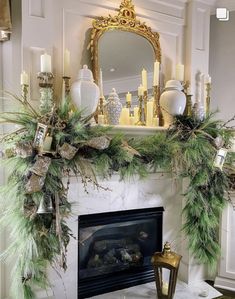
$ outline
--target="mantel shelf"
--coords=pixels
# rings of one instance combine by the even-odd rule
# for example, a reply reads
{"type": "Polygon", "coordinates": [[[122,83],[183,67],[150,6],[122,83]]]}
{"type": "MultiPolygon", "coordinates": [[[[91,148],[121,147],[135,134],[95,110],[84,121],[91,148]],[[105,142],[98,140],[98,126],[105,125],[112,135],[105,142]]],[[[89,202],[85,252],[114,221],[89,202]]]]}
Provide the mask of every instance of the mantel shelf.
{"type": "MultiPolygon", "coordinates": [[[[113,126],[111,131],[109,132],[110,134],[123,133],[126,135],[131,136],[147,136],[152,135],[157,132],[167,131],[167,127],[155,127],[137,126],[131,126],[119,125],[115,125],[117,126],[113,126]]],[[[103,125],[104,127],[108,125],[103,125]]]]}

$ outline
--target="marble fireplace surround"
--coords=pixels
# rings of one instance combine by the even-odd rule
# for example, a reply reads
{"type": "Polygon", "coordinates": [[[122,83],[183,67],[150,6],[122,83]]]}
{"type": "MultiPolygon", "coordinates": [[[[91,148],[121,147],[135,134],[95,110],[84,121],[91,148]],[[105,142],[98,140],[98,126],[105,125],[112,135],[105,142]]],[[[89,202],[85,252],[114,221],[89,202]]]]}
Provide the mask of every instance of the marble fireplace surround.
{"type": "MultiPolygon", "coordinates": [[[[183,256],[179,272],[179,278],[186,283],[190,283],[207,278],[205,270],[202,266],[195,263],[187,250],[187,243],[185,238],[180,232],[182,225],[182,210],[184,203],[184,199],[182,195],[186,183],[180,179],[174,178],[172,174],[165,172],[159,172],[157,173],[150,173],[147,179],[141,181],[137,178],[127,181],[120,181],[119,175],[113,175],[109,180],[105,181],[99,180],[99,182],[103,187],[111,189],[110,191],[98,190],[93,188],[93,186],[88,186],[88,194],[84,191],[83,186],[79,178],[72,177],[69,192],[69,198],[73,204],[73,215],[68,221],[74,235],[77,236],[78,230],[77,220],[79,215],[143,208],[158,207],[164,207],[165,211],[163,214],[163,242],[168,241],[172,242],[172,249],[183,256]]],[[[46,294],[38,292],[38,298],[43,299],[47,298],[66,299],[77,299],[77,263],[78,245],[76,240],[71,239],[68,251],[68,268],[65,273],[61,273],[61,277],[57,275],[55,271],[50,271],[51,280],[54,290],[46,294]]]]}

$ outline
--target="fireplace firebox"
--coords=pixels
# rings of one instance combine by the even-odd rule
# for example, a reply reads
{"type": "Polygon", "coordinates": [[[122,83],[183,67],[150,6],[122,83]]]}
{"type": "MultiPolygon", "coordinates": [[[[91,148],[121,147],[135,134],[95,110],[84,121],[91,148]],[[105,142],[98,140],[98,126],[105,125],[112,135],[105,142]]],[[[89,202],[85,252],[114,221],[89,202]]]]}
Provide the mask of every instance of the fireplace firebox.
{"type": "Polygon", "coordinates": [[[153,268],[151,264],[151,258],[155,251],[162,251],[162,231],[163,213],[164,209],[161,207],[156,208],[152,208],[104,213],[84,215],[79,216],[78,221],[78,236],[79,240],[78,253],[78,299],[87,298],[97,295],[153,281],[154,277],[153,268]]]}

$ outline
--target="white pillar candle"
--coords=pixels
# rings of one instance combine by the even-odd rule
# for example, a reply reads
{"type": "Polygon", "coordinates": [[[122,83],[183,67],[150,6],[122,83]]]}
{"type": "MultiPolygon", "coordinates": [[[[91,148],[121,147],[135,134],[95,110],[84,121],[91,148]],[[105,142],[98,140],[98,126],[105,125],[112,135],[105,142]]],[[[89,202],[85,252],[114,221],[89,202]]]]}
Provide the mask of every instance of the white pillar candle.
{"type": "Polygon", "coordinates": [[[144,91],[147,91],[147,72],[144,68],[142,71],[142,83],[144,91]]]}
{"type": "Polygon", "coordinates": [[[152,123],[153,127],[158,127],[159,125],[159,118],[157,117],[153,117],[153,122],[152,123]]]}
{"type": "Polygon", "coordinates": [[[181,81],[181,82],[184,81],[184,65],[182,64],[177,64],[176,67],[176,80],[181,81]]]}
{"type": "Polygon", "coordinates": [[[153,82],[153,86],[159,86],[159,77],[160,67],[160,63],[156,60],[154,63],[154,71],[153,82]]]}
{"type": "Polygon", "coordinates": [[[139,108],[140,107],[136,106],[134,108],[134,123],[135,125],[138,121],[139,119],[138,111],[139,113],[139,108]]]}
{"type": "Polygon", "coordinates": [[[126,95],[126,102],[131,104],[132,99],[132,95],[129,91],[126,95]]]}
{"type": "Polygon", "coordinates": [[[29,85],[29,79],[28,74],[24,71],[21,73],[20,80],[21,85],[29,85]]]}
{"type": "Polygon", "coordinates": [[[150,127],[151,126],[153,125],[153,111],[154,103],[152,98],[151,100],[147,102],[147,113],[146,122],[146,126],[150,127]]]}
{"type": "Polygon", "coordinates": [[[144,94],[144,89],[142,84],[140,84],[140,86],[138,88],[138,96],[143,96],[144,94]]]}
{"type": "Polygon", "coordinates": [[[66,77],[70,77],[70,51],[67,49],[65,49],[64,54],[64,74],[62,74],[66,77]]]}
{"type": "Polygon", "coordinates": [[[105,119],[104,115],[98,115],[98,124],[102,125],[105,124],[105,119]]]}
{"type": "Polygon", "coordinates": [[[129,108],[124,107],[123,109],[122,107],[122,110],[120,118],[120,125],[129,125],[129,108]]]}
{"type": "Polygon", "coordinates": [[[49,54],[45,53],[46,54],[41,55],[41,72],[51,72],[51,56],[49,54]]]}
{"type": "Polygon", "coordinates": [[[100,97],[103,97],[104,96],[103,89],[103,78],[102,69],[100,69],[100,79],[99,77],[100,81],[99,79],[100,87],[99,85],[100,89],[100,97]]]}
{"type": "Polygon", "coordinates": [[[44,141],[43,144],[43,150],[46,151],[50,151],[51,149],[52,139],[54,139],[50,136],[46,136],[44,141]]]}

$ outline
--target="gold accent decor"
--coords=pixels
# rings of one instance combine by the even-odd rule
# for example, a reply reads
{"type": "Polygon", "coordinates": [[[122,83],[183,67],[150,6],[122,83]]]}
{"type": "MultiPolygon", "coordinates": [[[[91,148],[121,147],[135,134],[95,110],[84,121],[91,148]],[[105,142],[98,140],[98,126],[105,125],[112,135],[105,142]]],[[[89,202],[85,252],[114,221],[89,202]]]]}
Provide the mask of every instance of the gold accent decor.
{"type": "Polygon", "coordinates": [[[145,106],[144,100],[144,96],[140,95],[138,98],[139,102],[138,116],[138,120],[136,124],[134,125],[141,126],[145,126],[146,122],[145,124],[145,111],[144,104],[145,106]]]}
{"type": "Polygon", "coordinates": [[[151,259],[154,269],[156,283],[157,293],[159,299],[173,299],[175,291],[176,285],[179,266],[180,264],[181,256],[171,251],[171,247],[169,242],[165,242],[164,248],[162,252],[157,252],[153,255],[152,260],[151,259]],[[170,272],[169,278],[167,282],[165,277],[164,275],[163,271],[170,272]]]}
{"type": "Polygon", "coordinates": [[[68,96],[70,93],[70,79],[72,78],[65,76],[61,77],[63,78],[63,82],[65,89],[65,96],[68,96]]]}
{"type": "Polygon", "coordinates": [[[99,81],[99,72],[98,49],[98,42],[100,38],[105,32],[113,30],[118,30],[130,32],[140,35],[149,41],[152,46],[154,50],[155,55],[155,59],[161,62],[161,51],[159,39],[159,35],[157,32],[153,32],[152,29],[138,19],[137,19],[134,6],[131,0],[123,0],[120,5],[120,8],[118,14],[114,16],[109,15],[108,17],[99,17],[93,21],[93,28],[91,34],[91,39],[90,43],[88,47],[91,51],[91,57],[93,64],[93,70],[94,78],[97,84],[99,81]]]}
{"type": "Polygon", "coordinates": [[[22,97],[25,103],[26,102],[27,102],[28,91],[29,85],[25,84],[24,84],[21,86],[22,90],[22,97]]]}

